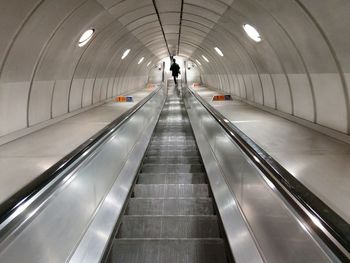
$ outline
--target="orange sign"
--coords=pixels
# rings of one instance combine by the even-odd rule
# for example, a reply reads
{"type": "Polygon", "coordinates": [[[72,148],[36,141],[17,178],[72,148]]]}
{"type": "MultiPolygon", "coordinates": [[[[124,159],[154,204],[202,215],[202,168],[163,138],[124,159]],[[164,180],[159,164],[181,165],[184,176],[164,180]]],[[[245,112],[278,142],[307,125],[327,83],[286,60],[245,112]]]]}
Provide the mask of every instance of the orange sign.
{"type": "Polygon", "coordinates": [[[231,95],[214,95],[212,100],[215,101],[219,101],[232,100],[232,99],[231,95]]]}
{"type": "Polygon", "coordinates": [[[133,102],[133,97],[131,96],[118,96],[113,100],[116,102],[133,102]]]}

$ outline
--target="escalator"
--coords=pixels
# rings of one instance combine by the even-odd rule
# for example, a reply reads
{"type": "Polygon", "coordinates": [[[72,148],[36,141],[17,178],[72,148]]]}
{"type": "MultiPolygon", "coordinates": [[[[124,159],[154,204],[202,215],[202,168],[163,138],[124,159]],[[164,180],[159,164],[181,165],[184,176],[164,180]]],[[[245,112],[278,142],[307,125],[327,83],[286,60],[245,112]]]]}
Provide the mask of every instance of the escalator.
{"type": "Polygon", "coordinates": [[[311,227],[323,225],[313,217],[305,216],[294,208],[306,208],[301,204],[286,198],[295,193],[295,189],[287,190],[281,187],[278,178],[286,175],[274,166],[267,166],[266,159],[259,148],[250,142],[191,89],[187,89],[183,100],[180,89],[161,85],[148,96],[111,124],[58,163],[48,173],[51,180],[37,187],[14,207],[0,225],[0,262],[19,262],[42,263],[51,262],[88,263],[101,262],[114,263],[155,262],[162,263],[219,262],[255,263],[272,262],[349,262],[343,235],[335,235],[342,243],[331,243],[311,227]],[[252,152],[258,149],[259,153],[252,152]]]}
{"type": "Polygon", "coordinates": [[[136,183],[122,219],[108,259],[110,263],[155,262],[210,262],[223,263],[228,261],[223,235],[220,229],[220,220],[215,210],[215,205],[210,193],[205,170],[196,143],[185,107],[178,88],[170,87],[168,91],[168,97],[146,153],[136,183]]]}

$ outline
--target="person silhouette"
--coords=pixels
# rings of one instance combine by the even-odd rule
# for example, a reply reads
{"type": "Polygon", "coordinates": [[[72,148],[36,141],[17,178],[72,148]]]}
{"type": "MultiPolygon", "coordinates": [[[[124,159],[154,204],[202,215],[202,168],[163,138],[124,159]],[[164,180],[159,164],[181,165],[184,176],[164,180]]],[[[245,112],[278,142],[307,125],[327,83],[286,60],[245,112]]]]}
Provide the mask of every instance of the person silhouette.
{"type": "Polygon", "coordinates": [[[180,66],[176,63],[176,59],[173,59],[173,62],[170,68],[171,72],[172,70],[172,75],[174,79],[175,85],[177,85],[177,78],[180,73],[180,66]]]}

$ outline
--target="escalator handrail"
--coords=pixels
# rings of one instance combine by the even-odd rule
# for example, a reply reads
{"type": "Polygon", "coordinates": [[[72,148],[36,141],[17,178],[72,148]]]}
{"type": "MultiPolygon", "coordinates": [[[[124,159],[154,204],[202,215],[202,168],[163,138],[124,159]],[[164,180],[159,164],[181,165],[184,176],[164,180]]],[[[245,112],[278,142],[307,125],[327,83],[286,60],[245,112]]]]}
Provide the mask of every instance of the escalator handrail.
{"type": "Polygon", "coordinates": [[[217,110],[195,92],[192,88],[187,87],[188,90],[214,118],[239,147],[245,152],[250,159],[274,185],[279,192],[298,213],[306,224],[314,231],[339,259],[347,261],[350,257],[350,228],[348,223],[299,181],[259,146],[217,110]]]}
{"type": "MultiPolygon", "coordinates": [[[[82,156],[84,157],[81,161],[89,156],[89,151],[94,148],[97,144],[101,143],[112,134],[124,123],[129,119],[141,108],[156,94],[162,89],[163,85],[159,85],[159,87],[157,88],[135,105],[122,114],[109,124],[61,159],[37,177],[38,179],[23,191],[16,193],[2,204],[0,206],[0,230],[1,230],[8,226],[6,221],[22,206],[43,189],[59,175],[82,156]],[[7,225],[4,228],[3,224],[7,225]]],[[[65,180],[65,177],[69,175],[68,173],[58,179],[54,184],[57,185],[65,180]]],[[[20,214],[19,212],[16,217],[20,214]]]]}

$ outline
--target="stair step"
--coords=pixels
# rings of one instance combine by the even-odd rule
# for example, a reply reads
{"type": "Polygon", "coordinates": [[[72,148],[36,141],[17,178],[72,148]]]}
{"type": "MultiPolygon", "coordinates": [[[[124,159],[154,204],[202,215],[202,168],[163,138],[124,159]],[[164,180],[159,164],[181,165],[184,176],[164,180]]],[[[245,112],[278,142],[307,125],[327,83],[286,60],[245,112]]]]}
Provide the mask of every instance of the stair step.
{"type": "Polygon", "coordinates": [[[220,237],[218,225],[218,221],[216,216],[124,216],[118,234],[117,238],[218,238],[220,237]]]}
{"type": "Polygon", "coordinates": [[[205,173],[179,173],[175,174],[167,173],[168,174],[159,173],[155,174],[151,173],[141,173],[139,176],[138,183],[143,184],[199,184],[206,183],[205,177],[205,173]]]}
{"type": "Polygon", "coordinates": [[[199,156],[195,157],[174,156],[170,157],[158,157],[152,156],[154,157],[147,157],[145,158],[143,163],[146,164],[156,163],[161,164],[175,164],[173,163],[180,164],[201,164],[201,159],[199,156]]]}
{"type": "Polygon", "coordinates": [[[143,173],[187,173],[204,172],[205,170],[203,165],[201,164],[144,164],[141,169],[142,174],[143,173]]]}
{"type": "Polygon", "coordinates": [[[191,125],[188,118],[184,115],[185,116],[169,117],[168,117],[164,119],[161,118],[158,122],[156,128],[177,128],[181,129],[186,128],[191,128],[191,125]]]}
{"type": "Polygon", "coordinates": [[[170,107],[165,106],[162,111],[161,116],[177,116],[182,115],[187,116],[186,111],[185,109],[182,109],[181,105],[177,105],[174,107],[175,105],[174,105],[170,107]]]}
{"type": "Polygon", "coordinates": [[[166,136],[164,137],[171,136],[187,136],[191,133],[188,132],[182,131],[157,131],[159,132],[155,132],[154,135],[157,136],[161,137],[166,136]]]}
{"type": "Polygon", "coordinates": [[[191,135],[192,131],[190,128],[183,127],[181,128],[176,128],[168,127],[166,128],[157,128],[154,130],[154,134],[157,136],[158,135],[162,135],[168,133],[173,133],[178,135],[179,134],[184,133],[186,135],[191,135]]]}
{"type": "Polygon", "coordinates": [[[162,151],[167,150],[171,151],[172,150],[182,150],[195,151],[197,150],[197,146],[195,145],[150,145],[149,150],[150,151],[160,150],[162,151]]]}
{"type": "Polygon", "coordinates": [[[213,215],[214,213],[212,199],[210,198],[131,198],[125,212],[126,215],[213,215]]]}
{"type": "Polygon", "coordinates": [[[165,141],[165,140],[163,141],[152,141],[150,145],[153,146],[159,146],[157,145],[163,146],[167,145],[171,146],[175,146],[179,145],[184,146],[196,146],[196,142],[193,140],[189,140],[185,141],[183,140],[169,141],[171,140],[165,141]]]}
{"type": "Polygon", "coordinates": [[[184,127],[191,127],[190,121],[187,119],[184,118],[188,117],[184,115],[182,116],[177,115],[176,117],[174,116],[165,116],[163,117],[161,116],[158,122],[157,127],[157,128],[162,127],[184,127]]]}
{"type": "Polygon", "coordinates": [[[153,136],[151,142],[161,142],[166,141],[170,142],[183,141],[194,141],[194,137],[192,136],[167,136],[169,137],[163,136],[159,137],[155,136],[153,136]]]}
{"type": "Polygon", "coordinates": [[[196,144],[195,140],[185,140],[181,138],[177,139],[170,140],[172,139],[156,140],[152,140],[150,144],[153,145],[196,145],[196,144]]]}
{"type": "Polygon", "coordinates": [[[111,263],[181,263],[226,263],[227,261],[225,254],[224,240],[220,239],[116,239],[113,245],[109,261],[111,263]]]}
{"type": "Polygon", "coordinates": [[[146,154],[146,156],[200,156],[199,153],[199,151],[195,150],[170,150],[166,149],[168,150],[148,150],[146,154]]]}
{"type": "Polygon", "coordinates": [[[155,198],[162,197],[208,197],[209,195],[208,186],[205,184],[136,184],[134,190],[134,197],[157,197],[155,198]]]}

